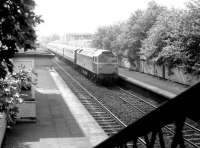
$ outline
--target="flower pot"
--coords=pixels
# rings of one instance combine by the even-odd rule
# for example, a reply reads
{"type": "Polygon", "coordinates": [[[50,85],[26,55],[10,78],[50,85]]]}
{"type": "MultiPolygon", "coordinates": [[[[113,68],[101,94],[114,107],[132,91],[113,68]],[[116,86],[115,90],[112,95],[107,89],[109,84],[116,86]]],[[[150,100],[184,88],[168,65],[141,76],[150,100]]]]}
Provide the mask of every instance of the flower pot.
{"type": "Polygon", "coordinates": [[[24,121],[22,122],[26,121],[29,122],[27,121],[31,121],[35,122],[36,120],[36,105],[35,94],[34,92],[35,90],[33,86],[32,89],[28,91],[22,91],[23,94],[27,94],[22,97],[24,101],[22,102],[24,103],[17,104],[17,105],[19,112],[17,115],[17,121],[24,121]]]}
{"type": "Polygon", "coordinates": [[[22,102],[24,103],[18,104],[17,105],[19,112],[17,115],[17,121],[36,121],[36,101],[34,100],[30,100],[26,101],[22,102]]]}
{"type": "Polygon", "coordinates": [[[0,111],[0,147],[1,147],[3,139],[5,134],[7,123],[6,118],[6,114],[5,113],[1,113],[0,111]]]}

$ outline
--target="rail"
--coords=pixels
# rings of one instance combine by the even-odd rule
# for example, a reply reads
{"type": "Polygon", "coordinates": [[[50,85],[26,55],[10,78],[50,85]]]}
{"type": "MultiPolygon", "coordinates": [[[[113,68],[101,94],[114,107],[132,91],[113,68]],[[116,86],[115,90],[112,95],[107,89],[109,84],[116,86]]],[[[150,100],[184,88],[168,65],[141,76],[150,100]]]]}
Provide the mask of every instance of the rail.
{"type": "Polygon", "coordinates": [[[166,143],[166,140],[164,136],[164,132],[162,128],[170,124],[175,124],[175,133],[171,139],[170,143],[170,147],[174,148],[179,146],[184,148],[186,144],[183,139],[183,135],[182,130],[183,130],[186,118],[189,118],[194,121],[199,122],[200,120],[200,116],[197,114],[199,106],[198,99],[199,98],[194,95],[199,93],[200,87],[200,83],[198,83],[191,87],[184,92],[160,106],[160,107],[138,120],[116,134],[99,144],[94,148],[126,148],[130,147],[130,142],[133,148],[137,148],[137,143],[139,138],[143,138],[145,140],[147,148],[152,148],[157,145],[162,148],[169,146],[169,143],[166,143]]]}

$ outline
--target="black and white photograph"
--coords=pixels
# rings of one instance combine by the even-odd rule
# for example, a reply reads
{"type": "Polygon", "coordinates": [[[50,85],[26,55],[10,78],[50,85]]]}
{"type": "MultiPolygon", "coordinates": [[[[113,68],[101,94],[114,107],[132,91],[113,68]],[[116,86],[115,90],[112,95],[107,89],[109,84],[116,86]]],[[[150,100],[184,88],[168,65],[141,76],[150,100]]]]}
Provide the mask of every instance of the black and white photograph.
{"type": "Polygon", "coordinates": [[[200,88],[200,0],[0,0],[0,148],[200,148],[200,113],[198,99],[200,88]]]}

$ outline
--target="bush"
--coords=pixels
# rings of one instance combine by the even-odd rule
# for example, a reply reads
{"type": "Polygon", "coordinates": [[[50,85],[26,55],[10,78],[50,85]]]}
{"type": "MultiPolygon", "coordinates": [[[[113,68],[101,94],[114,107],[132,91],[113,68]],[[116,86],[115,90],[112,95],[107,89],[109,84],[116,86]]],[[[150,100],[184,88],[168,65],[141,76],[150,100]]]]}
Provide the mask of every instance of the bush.
{"type": "Polygon", "coordinates": [[[20,97],[22,96],[21,91],[24,90],[31,90],[31,88],[32,84],[36,84],[32,82],[32,75],[31,71],[25,70],[25,67],[21,67],[17,72],[7,74],[7,75],[4,79],[0,79],[0,112],[4,112],[6,114],[7,118],[7,124],[10,128],[11,127],[16,123],[16,119],[18,111],[18,109],[16,106],[16,104],[24,102],[22,101],[24,100],[20,97]]]}
{"type": "Polygon", "coordinates": [[[17,71],[12,74],[15,79],[19,80],[20,84],[20,89],[23,90],[31,90],[32,83],[33,85],[34,83],[32,81],[32,74],[35,74],[30,71],[32,70],[26,70],[25,67],[21,66],[22,67],[19,67],[18,71],[17,71]]]}
{"type": "Polygon", "coordinates": [[[18,110],[16,106],[17,103],[20,103],[24,101],[20,98],[20,85],[19,80],[17,80],[10,74],[8,74],[5,79],[0,79],[0,112],[4,112],[6,114],[7,120],[7,125],[10,127],[14,125],[16,121],[16,117],[18,112],[18,110]]]}

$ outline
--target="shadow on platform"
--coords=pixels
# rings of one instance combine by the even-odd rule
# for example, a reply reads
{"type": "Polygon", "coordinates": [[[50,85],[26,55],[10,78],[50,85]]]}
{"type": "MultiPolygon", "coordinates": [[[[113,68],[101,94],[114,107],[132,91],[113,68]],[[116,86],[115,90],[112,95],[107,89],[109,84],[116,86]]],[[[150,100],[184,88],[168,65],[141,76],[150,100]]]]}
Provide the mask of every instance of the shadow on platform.
{"type": "Polygon", "coordinates": [[[37,147],[41,144],[44,143],[44,146],[48,146],[45,144],[52,145],[49,147],[57,147],[56,144],[61,143],[57,140],[61,139],[70,138],[68,139],[75,138],[80,138],[80,143],[82,138],[83,142],[84,140],[84,135],[82,131],[74,118],[65,102],[59,93],[61,93],[57,90],[36,90],[37,112],[37,121],[32,123],[17,123],[13,130],[7,130],[6,133],[2,148],[19,148],[17,147],[24,148],[37,147]]]}

